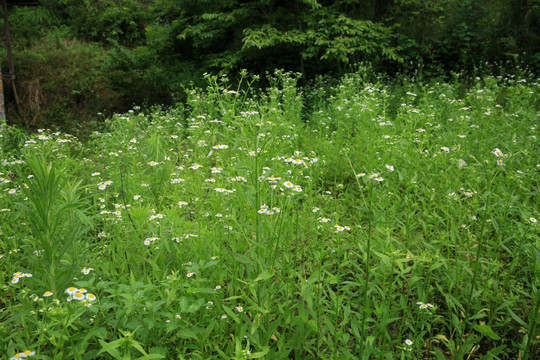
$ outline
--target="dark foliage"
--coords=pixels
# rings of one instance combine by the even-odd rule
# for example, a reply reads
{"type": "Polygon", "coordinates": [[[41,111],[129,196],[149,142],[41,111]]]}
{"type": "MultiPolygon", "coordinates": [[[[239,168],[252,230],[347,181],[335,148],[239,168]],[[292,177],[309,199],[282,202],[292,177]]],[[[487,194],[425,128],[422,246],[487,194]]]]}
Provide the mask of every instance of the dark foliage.
{"type": "MultiPolygon", "coordinates": [[[[199,82],[204,72],[237,72],[241,69],[260,74],[279,68],[300,72],[305,81],[324,74],[340,75],[359,62],[370,62],[375,69],[391,74],[416,71],[428,77],[460,72],[475,74],[480,64],[502,62],[511,66],[523,63],[536,73],[540,66],[540,4],[531,0],[281,0],[42,0],[39,7],[10,7],[9,13],[20,91],[26,95],[33,90],[25,87],[39,79],[42,90],[67,95],[61,98],[43,94],[42,107],[23,114],[10,112],[10,118],[26,124],[57,122],[57,117],[76,117],[82,122],[94,116],[96,108],[121,111],[135,104],[170,104],[182,98],[183,87],[190,82],[199,82]],[[49,66],[62,57],[76,58],[67,71],[63,67],[49,66]],[[77,47],[88,47],[84,57],[74,57],[74,53],[83,50],[77,47]],[[89,105],[87,112],[73,111],[74,106],[89,105]],[[76,76],[77,80],[58,81],[58,78],[76,76]],[[52,41],[59,45],[52,49],[43,48],[52,41]]],[[[8,93],[8,107],[14,109],[8,93]]],[[[0,60],[5,64],[5,53],[0,60]]]]}

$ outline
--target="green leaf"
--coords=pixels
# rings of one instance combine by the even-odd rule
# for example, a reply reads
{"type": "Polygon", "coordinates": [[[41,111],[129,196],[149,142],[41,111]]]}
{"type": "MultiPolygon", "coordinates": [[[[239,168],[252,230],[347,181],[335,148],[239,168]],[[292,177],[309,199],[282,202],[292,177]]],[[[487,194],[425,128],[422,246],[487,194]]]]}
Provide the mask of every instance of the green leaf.
{"type": "Polygon", "coordinates": [[[265,270],[257,276],[254,281],[257,282],[262,280],[266,280],[272,277],[274,273],[268,270],[265,270]]]}
{"type": "Polygon", "coordinates": [[[242,254],[237,253],[233,253],[233,257],[238,261],[241,263],[246,264],[253,264],[254,262],[248,257],[242,254]]]}
{"type": "Polygon", "coordinates": [[[495,340],[500,340],[500,338],[492,329],[489,325],[476,325],[475,324],[474,329],[483,335],[487,336],[492,339],[495,340]]]}
{"type": "Polygon", "coordinates": [[[524,327],[527,327],[528,325],[525,321],[520,318],[514,311],[509,308],[511,307],[507,307],[507,309],[511,317],[517,322],[524,327]]]}
{"type": "Polygon", "coordinates": [[[98,354],[103,353],[101,352],[106,352],[112,356],[116,359],[121,359],[121,355],[117,349],[120,346],[123,339],[119,339],[108,343],[100,339],[98,339],[98,340],[102,347],[98,354]]]}
{"type": "Polygon", "coordinates": [[[196,333],[193,331],[185,328],[180,330],[175,334],[181,338],[186,339],[193,339],[198,341],[199,339],[196,333]]]}
{"type": "Polygon", "coordinates": [[[252,353],[248,356],[250,356],[250,359],[255,359],[260,358],[268,353],[270,348],[269,347],[265,347],[261,352],[252,353]]]}
{"type": "Polygon", "coordinates": [[[138,358],[138,360],[142,360],[157,359],[164,359],[165,357],[165,356],[160,354],[154,353],[146,355],[138,358]]]}

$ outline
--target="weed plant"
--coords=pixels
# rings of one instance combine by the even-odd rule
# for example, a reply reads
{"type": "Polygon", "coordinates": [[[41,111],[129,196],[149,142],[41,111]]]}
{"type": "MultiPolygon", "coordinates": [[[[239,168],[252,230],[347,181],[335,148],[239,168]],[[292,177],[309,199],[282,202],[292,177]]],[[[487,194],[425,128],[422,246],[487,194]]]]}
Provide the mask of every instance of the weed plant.
{"type": "Polygon", "coordinates": [[[5,280],[0,287],[0,352],[3,358],[89,359],[538,359],[539,281],[538,192],[540,83],[535,79],[511,76],[478,78],[466,92],[455,82],[435,83],[366,81],[361,72],[349,75],[323,97],[315,86],[308,95],[297,90],[297,75],[278,71],[269,78],[270,87],[265,92],[253,92],[251,76],[243,72],[241,88],[231,88],[227,76],[206,75],[207,89],[189,89],[187,102],[165,111],[157,109],[146,114],[136,109],[107,120],[107,132],[95,133],[84,143],[69,135],[43,130],[26,138],[4,126],[1,135],[0,273],[5,280]],[[306,96],[317,100],[302,112],[306,96]]]}

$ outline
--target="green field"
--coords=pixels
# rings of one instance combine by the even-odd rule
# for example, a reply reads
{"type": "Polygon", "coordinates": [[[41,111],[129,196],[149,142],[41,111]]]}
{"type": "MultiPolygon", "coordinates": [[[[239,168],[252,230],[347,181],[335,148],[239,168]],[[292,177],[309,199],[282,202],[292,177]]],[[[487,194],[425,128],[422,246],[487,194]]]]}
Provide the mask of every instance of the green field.
{"type": "Polygon", "coordinates": [[[540,108],[540,82],[523,76],[486,76],[469,82],[454,80],[420,83],[411,79],[366,81],[361,70],[331,86],[323,81],[299,91],[295,74],[277,72],[270,77],[268,90],[254,90],[251,77],[243,73],[240,88],[232,87],[226,76],[207,76],[208,88],[189,90],[187,102],[166,110],[143,111],[138,108],[107,120],[102,129],[83,141],[67,134],[45,130],[29,135],[5,125],[1,131],[0,254],[0,358],[46,359],[536,359],[539,355],[540,259],[538,177],[540,162],[538,131],[540,108]]]}

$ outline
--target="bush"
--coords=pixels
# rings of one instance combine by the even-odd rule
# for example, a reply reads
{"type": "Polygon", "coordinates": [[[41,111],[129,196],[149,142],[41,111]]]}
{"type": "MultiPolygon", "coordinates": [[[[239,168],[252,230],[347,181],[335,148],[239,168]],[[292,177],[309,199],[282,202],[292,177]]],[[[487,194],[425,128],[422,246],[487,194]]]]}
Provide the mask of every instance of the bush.
{"type": "MultiPolygon", "coordinates": [[[[80,128],[89,120],[95,118],[97,112],[104,112],[108,109],[123,110],[117,94],[110,90],[107,78],[102,75],[101,68],[107,54],[103,47],[97,44],[87,43],[60,38],[58,31],[55,36],[51,34],[41,42],[25,50],[19,50],[14,53],[14,59],[17,78],[17,90],[20,104],[24,104],[21,114],[10,110],[15,108],[14,99],[10,88],[6,88],[6,107],[8,111],[8,122],[32,128],[54,125],[63,128],[80,128]]],[[[5,52],[0,55],[5,58],[5,52]]]]}

